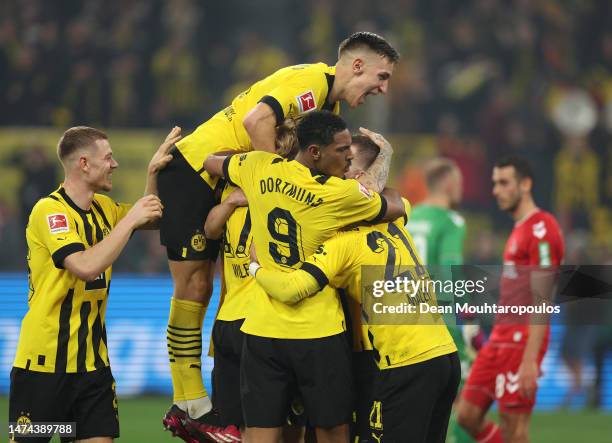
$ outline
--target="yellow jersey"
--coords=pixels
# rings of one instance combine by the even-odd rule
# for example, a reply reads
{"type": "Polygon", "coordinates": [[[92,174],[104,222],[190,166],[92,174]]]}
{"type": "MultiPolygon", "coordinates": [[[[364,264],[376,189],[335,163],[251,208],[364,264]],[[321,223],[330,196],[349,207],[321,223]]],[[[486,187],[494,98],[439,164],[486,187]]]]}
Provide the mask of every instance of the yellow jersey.
{"type": "MultiPolygon", "coordinates": [[[[232,321],[245,318],[248,304],[253,288],[257,286],[255,279],[248,272],[250,260],[250,249],[252,240],[250,212],[248,207],[237,207],[226,222],[223,240],[223,268],[224,288],[217,319],[225,321],[232,321]]],[[[221,199],[223,201],[238,188],[228,184],[224,188],[221,199]]]]}
{"type": "Polygon", "coordinates": [[[329,103],[328,97],[333,85],[335,74],[335,66],[329,66],[323,63],[290,66],[283,68],[254,84],[235,98],[230,105],[199,126],[194,132],[178,142],[177,147],[181,153],[192,167],[212,188],[216,181],[203,168],[204,161],[212,153],[229,150],[248,151],[253,149],[250,139],[243,125],[243,121],[247,114],[260,102],[268,104],[274,111],[278,126],[287,118],[294,118],[314,110],[328,110],[339,114],[339,102],[329,103]]]}
{"type": "MultiPolygon", "coordinates": [[[[253,239],[261,265],[288,272],[300,267],[303,260],[314,252],[319,245],[332,236],[339,228],[361,221],[381,220],[386,212],[386,200],[376,193],[368,191],[355,180],[346,180],[319,174],[294,160],[288,160],[274,154],[260,151],[255,151],[248,153],[231,155],[225,161],[223,166],[225,179],[243,190],[249,202],[253,239]]],[[[271,299],[258,284],[252,297],[242,329],[246,333],[259,336],[277,338],[318,338],[338,334],[345,330],[344,318],[340,302],[334,289],[327,287],[316,295],[291,306],[271,299]]]]}
{"type": "Polygon", "coordinates": [[[115,203],[109,196],[95,194],[91,207],[88,211],[81,210],[61,187],[47,197],[38,201],[31,212],[26,230],[29,278],[28,310],[22,322],[14,366],[40,372],[63,373],[87,372],[109,366],[105,321],[105,313],[112,272],[112,267],[107,268],[95,281],[85,282],[63,268],[63,261],[70,254],[88,249],[101,241],[130,209],[131,205],[115,203]]]}
{"type": "MultiPolygon", "coordinates": [[[[316,253],[305,261],[301,269],[314,277],[322,287],[328,284],[337,288],[342,288],[349,294],[349,309],[353,323],[354,350],[373,350],[379,369],[386,369],[414,364],[456,351],[456,346],[441,317],[436,314],[415,315],[413,318],[405,317],[403,324],[373,324],[367,314],[372,312],[372,304],[378,300],[366,299],[365,294],[372,295],[365,288],[371,287],[373,274],[381,274],[380,279],[389,280],[396,276],[397,271],[410,272],[412,279],[428,278],[427,271],[421,264],[411,237],[404,227],[407,218],[402,217],[395,222],[366,227],[359,227],[349,231],[340,232],[317,249],[316,253]],[[368,267],[368,276],[362,275],[368,267]]],[[[435,294],[420,294],[415,298],[420,301],[435,305],[435,294]]]]}

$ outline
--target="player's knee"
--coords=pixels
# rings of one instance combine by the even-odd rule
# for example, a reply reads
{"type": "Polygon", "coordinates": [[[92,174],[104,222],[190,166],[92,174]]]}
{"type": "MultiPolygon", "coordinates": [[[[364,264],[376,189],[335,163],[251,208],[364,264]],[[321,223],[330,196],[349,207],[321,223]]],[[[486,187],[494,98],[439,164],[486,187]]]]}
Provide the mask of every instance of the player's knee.
{"type": "Polygon", "coordinates": [[[175,296],[177,299],[193,301],[201,303],[204,303],[210,299],[212,292],[212,280],[208,268],[201,267],[197,268],[193,267],[192,269],[186,270],[189,272],[173,273],[174,284],[175,288],[175,296]]]}
{"type": "Polygon", "coordinates": [[[459,425],[470,433],[474,434],[478,433],[482,420],[481,416],[461,402],[460,402],[457,408],[456,413],[456,420],[459,425]]]}

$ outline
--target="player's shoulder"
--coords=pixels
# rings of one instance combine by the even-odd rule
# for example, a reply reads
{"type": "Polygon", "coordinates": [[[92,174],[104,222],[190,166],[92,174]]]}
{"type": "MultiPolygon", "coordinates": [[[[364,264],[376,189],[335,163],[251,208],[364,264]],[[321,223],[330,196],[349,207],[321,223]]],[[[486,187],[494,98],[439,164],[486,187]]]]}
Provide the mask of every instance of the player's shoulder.
{"type": "Polygon", "coordinates": [[[535,238],[541,239],[550,234],[555,234],[560,233],[560,226],[554,215],[549,212],[540,209],[527,220],[527,229],[535,238]]]}
{"type": "Polygon", "coordinates": [[[117,205],[117,204],[112,198],[108,196],[103,194],[95,193],[94,196],[93,201],[99,205],[104,209],[109,207],[113,207],[117,205]]]}
{"type": "Polygon", "coordinates": [[[448,218],[450,221],[452,226],[461,229],[465,228],[465,219],[461,214],[456,211],[450,209],[447,213],[448,218]]]}
{"type": "Polygon", "coordinates": [[[56,192],[55,192],[47,196],[40,198],[33,207],[31,213],[32,215],[42,213],[46,213],[50,211],[60,210],[65,211],[68,209],[66,204],[56,192]]]}

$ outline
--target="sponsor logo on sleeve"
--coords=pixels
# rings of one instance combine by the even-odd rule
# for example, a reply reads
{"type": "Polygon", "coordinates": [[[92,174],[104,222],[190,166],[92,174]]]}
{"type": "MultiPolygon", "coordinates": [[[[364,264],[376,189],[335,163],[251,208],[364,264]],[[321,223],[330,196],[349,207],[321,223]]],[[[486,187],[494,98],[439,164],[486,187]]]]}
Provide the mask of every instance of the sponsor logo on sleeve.
{"type": "Polygon", "coordinates": [[[541,221],[536,223],[532,226],[533,232],[533,234],[536,238],[541,239],[546,235],[547,231],[544,220],[541,221]]]}
{"type": "Polygon", "coordinates": [[[69,226],[66,214],[52,214],[47,216],[47,220],[50,232],[53,234],[64,232],[69,232],[69,226]]]}
{"type": "Polygon", "coordinates": [[[371,192],[364,186],[360,183],[359,184],[359,191],[365,196],[369,199],[371,199],[373,196],[371,192]]]}
{"type": "Polygon", "coordinates": [[[315,98],[313,92],[310,90],[296,97],[300,113],[304,113],[316,109],[316,103],[315,98]]]}

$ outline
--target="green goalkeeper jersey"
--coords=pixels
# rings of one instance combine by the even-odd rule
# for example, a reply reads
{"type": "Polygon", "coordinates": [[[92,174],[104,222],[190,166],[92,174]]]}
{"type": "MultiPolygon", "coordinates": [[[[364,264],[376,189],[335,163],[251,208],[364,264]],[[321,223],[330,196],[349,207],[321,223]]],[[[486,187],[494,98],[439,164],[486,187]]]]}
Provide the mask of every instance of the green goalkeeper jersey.
{"type": "Polygon", "coordinates": [[[422,260],[429,265],[458,265],[463,264],[463,245],[465,234],[465,219],[455,211],[425,204],[421,204],[413,208],[407,227],[413,238],[416,247],[422,260]]]}

